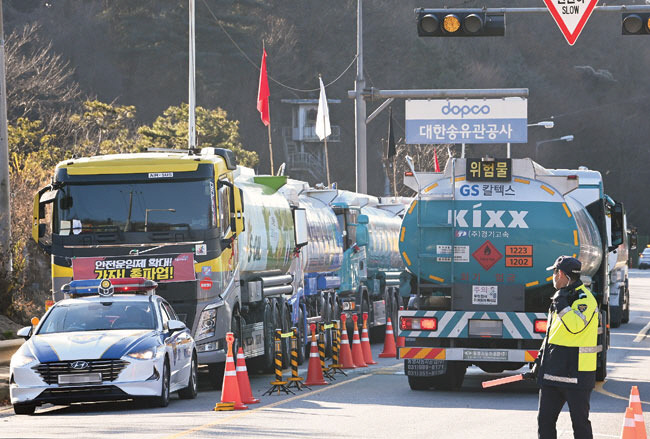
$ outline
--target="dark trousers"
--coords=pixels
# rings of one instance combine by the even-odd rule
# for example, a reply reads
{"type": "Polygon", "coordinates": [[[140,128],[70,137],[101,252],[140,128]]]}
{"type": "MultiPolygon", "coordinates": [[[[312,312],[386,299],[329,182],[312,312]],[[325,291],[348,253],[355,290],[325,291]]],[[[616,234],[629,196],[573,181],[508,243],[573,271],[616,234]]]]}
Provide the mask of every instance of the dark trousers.
{"type": "Polygon", "coordinates": [[[575,439],[593,439],[591,424],[589,420],[590,399],[591,389],[578,389],[550,386],[541,386],[539,396],[538,425],[538,439],[557,439],[556,423],[559,415],[565,403],[568,402],[573,429],[575,439]]]}

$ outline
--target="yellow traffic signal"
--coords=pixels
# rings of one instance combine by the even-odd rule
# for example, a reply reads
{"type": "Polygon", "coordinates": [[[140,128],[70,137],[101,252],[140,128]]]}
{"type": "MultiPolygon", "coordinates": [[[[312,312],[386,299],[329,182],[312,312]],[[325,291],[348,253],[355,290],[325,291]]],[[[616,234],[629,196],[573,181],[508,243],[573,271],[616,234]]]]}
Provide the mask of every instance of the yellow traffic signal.
{"type": "Polygon", "coordinates": [[[505,36],[505,14],[501,13],[488,13],[483,10],[477,9],[464,9],[460,10],[442,9],[426,9],[422,8],[416,9],[417,29],[419,36],[430,37],[505,36]]]}

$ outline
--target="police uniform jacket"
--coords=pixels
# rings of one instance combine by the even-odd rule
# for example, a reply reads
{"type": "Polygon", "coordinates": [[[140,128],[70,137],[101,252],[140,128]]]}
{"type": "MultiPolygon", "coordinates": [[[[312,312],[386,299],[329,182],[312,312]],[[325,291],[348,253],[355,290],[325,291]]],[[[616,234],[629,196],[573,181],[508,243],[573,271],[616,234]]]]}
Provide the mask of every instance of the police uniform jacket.
{"type": "Polygon", "coordinates": [[[541,361],[538,376],[538,383],[542,386],[553,386],[590,389],[595,386],[595,373],[597,366],[597,341],[599,321],[598,305],[592,293],[583,285],[580,280],[570,285],[557,291],[553,298],[548,321],[546,337],[540,351],[541,361]]]}

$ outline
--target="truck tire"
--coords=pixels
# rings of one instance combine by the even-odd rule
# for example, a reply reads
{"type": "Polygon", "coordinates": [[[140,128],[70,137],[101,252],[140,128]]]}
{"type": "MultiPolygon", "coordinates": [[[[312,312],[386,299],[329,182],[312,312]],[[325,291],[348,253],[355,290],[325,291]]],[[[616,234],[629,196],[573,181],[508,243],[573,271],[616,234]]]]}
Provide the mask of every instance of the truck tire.
{"type": "Polygon", "coordinates": [[[407,376],[408,380],[409,386],[411,390],[418,391],[427,390],[431,387],[432,383],[430,377],[423,377],[407,376]]]}
{"type": "Polygon", "coordinates": [[[622,317],[622,323],[627,323],[629,322],[630,314],[630,305],[629,290],[627,287],[625,290],[625,306],[623,310],[622,317]]]}
{"type": "Polygon", "coordinates": [[[305,332],[305,315],[302,307],[300,307],[297,328],[298,331],[297,340],[298,362],[300,366],[304,363],[305,359],[305,352],[306,340],[307,340],[305,332]]]}
{"type": "Polygon", "coordinates": [[[209,363],[208,366],[208,379],[211,387],[217,390],[221,390],[222,388],[224,371],[225,369],[225,363],[209,363]]]}
{"type": "MultiPolygon", "coordinates": [[[[288,305],[280,304],[281,308],[281,314],[282,332],[286,333],[290,332],[291,325],[291,311],[288,305]]],[[[291,361],[290,362],[291,348],[291,338],[282,338],[281,345],[282,349],[282,353],[283,367],[285,368],[290,367],[291,361]]]]}
{"type": "Polygon", "coordinates": [[[462,386],[466,372],[467,366],[461,362],[451,361],[447,361],[447,371],[445,374],[433,377],[431,379],[433,387],[438,390],[453,391],[459,390],[462,386]]]}
{"type": "Polygon", "coordinates": [[[611,306],[610,304],[610,325],[612,328],[616,328],[620,327],[622,320],[622,311],[621,306],[611,306]]]}

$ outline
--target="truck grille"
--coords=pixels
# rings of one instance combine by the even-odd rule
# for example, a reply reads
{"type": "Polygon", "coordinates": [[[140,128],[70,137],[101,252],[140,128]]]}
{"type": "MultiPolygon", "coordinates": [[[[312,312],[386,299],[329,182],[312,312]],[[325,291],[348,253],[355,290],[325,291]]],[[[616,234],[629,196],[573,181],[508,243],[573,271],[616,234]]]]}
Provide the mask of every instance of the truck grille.
{"type": "Polygon", "coordinates": [[[119,374],[129,363],[126,361],[112,359],[114,360],[82,360],[88,363],[87,367],[83,369],[75,369],[70,365],[79,361],[68,361],[43,363],[33,367],[33,368],[47,384],[58,384],[58,375],[64,375],[81,374],[93,372],[98,372],[102,374],[102,381],[104,382],[116,380],[119,374]]]}

